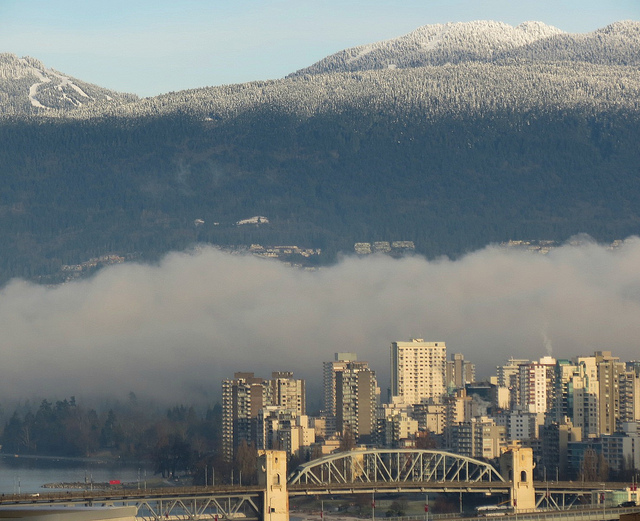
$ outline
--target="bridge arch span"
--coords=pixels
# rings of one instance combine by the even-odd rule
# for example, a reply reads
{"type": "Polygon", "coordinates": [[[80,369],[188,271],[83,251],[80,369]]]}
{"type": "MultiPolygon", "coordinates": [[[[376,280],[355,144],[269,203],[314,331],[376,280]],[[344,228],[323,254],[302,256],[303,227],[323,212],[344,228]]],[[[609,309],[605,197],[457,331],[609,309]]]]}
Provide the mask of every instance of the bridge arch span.
{"type": "Polygon", "coordinates": [[[302,464],[291,473],[288,479],[288,485],[308,484],[317,485],[363,483],[381,483],[436,482],[440,483],[453,482],[505,482],[504,478],[489,464],[475,459],[443,451],[412,449],[357,449],[350,451],[336,453],[302,464]]]}

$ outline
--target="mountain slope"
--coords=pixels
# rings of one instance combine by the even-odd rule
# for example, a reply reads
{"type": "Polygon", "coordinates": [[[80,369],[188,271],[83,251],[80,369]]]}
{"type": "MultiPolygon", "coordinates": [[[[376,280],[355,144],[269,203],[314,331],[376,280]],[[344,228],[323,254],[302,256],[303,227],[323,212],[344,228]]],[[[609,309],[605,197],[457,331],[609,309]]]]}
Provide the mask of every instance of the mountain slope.
{"type": "Polygon", "coordinates": [[[12,54],[0,54],[0,115],[33,115],[48,112],[61,112],[88,105],[107,103],[116,103],[136,100],[136,96],[118,93],[74,79],[52,69],[46,67],[39,61],[31,57],[19,58],[12,54]]]}
{"type": "MultiPolygon", "coordinates": [[[[0,162],[3,166],[0,199],[0,280],[16,275],[32,277],[59,272],[62,265],[77,263],[106,253],[135,254],[149,258],[202,241],[220,245],[285,244],[322,248],[326,259],[340,251],[352,251],[354,242],[410,240],[423,255],[456,255],[491,242],[519,238],[565,239],[582,231],[604,241],[625,237],[640,230],[640,75],[636,66],[612,65],[605,59],[555,61],[504,58],[491,61],[475,59],[454,64],[299,75],[280,80],[184,91],[146,99],[88,104],[66,111],[40,110],[41,114],[0,119],[0,162]],[[255,215],[265,216],[269,222],[244,225],[236,224],[255,215]]],[[[565,36],[541,25],[530,24],[522,49],[543,41],[553,42],[565,36]]],[[[628,47],[627,56],[638,50],[633,23],[610,29],[628,47]]]]}
{"type": "Polygon", "coordinates": [[[538,22],[527,22],[514,27],[499,22],[485,21],[427,25],[399,38],[343,50],[293,74],[297,75],[348,72],[389,68],[404,68],[478,61],[488,62],[516,58],[534,61],[560,61],[567,60],[614,65],[639,65],[640,57],[635,51],[640,41],[640,23],[631,21],[619,22],[589,34],[567,34],[554,27],[538,22]]]}
{"type": "Polygon", "coordinates": [[[559,34],[535,41],[528,45],[516,48],[509,52],[496,54],[496,58],[510,58],[520,60],[551,62],[582,62],[606,65],[619,65],[640,66],[640,53],[637,52],[640,47],[640,22],[626,21],[613,23],[606,27],[587,34],[559,34]]]}

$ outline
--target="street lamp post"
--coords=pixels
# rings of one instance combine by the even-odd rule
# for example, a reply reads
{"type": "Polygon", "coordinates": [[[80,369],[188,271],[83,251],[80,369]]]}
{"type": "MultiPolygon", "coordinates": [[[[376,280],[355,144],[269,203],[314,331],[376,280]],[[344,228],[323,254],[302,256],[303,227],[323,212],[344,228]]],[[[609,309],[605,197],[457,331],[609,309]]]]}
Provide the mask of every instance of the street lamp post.
{"type": "Polygon", "coordinates": [[[372,495],[372,521],[375,520],[375,492],[373,492],[372,495]]]}
{"type": "Polygon", "coordinates": [[[425,521],[428,521],[429,511],[429,504],[428,493],[425,497],[425,521]]]}

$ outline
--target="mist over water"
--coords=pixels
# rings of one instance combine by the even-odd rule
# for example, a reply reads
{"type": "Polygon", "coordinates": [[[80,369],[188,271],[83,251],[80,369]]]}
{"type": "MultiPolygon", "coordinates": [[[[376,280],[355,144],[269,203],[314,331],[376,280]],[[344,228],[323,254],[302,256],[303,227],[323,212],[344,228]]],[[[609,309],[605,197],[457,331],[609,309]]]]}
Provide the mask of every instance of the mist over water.
{"type": "Polygon", "coordinates": [[[318,405],[323,362],[333,359],[334,352],[354,351],[377,371],[384,398],[389,379],[389,344],[414,337],[446,342],[448,353],[460,352],[477,366],[478,379],[493,374],[495,366],[512,356],[533,359],[550,354],[561,359],[605,349],[624,360],[640,358],[640,239],[633,237],[615,251],[594,243],[560,247],[545,255],[488,247],[455,260],[442,259],[430,261],[418,256],[396,260],[385,256],[347,257],[334,266],[313,273],[291,268],[277,261],[227,254],[208,247],[193,253],[170,253],[158,265],[126,264],[108,267],[89,279],[47,288],[15,279],[0,290],[0,315],[2,366],[0,393],[3,399],[41,397],[60,399],[73,395],[79,398],[124,397],[129,393],[170,403],[205,403],[219,400],[222,380],[237,371],[252,371],[267,378],[275,370],[290,370],[307,381],[310,409],[318,405]]]}

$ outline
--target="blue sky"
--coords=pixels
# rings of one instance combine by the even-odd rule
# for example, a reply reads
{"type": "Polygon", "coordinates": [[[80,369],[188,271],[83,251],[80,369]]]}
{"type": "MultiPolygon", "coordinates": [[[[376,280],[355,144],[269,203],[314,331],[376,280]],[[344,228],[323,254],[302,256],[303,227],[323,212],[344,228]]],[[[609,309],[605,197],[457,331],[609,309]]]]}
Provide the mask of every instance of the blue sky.
{"type": "Polygon", "coordinates": [[[38,58],[48,66],[86,81],[117,90],[147,96],[190,88],[279,78],[344,48],[400,36],[426,24],[479,20],[497,20],[513,25],[529,20],[541,21],[569,32],[589,32],[618,20],[640,20],[640,0],[406,0],[392,1],[370,0],[107,0],[0,0],[0,51],[38,58]]]}

